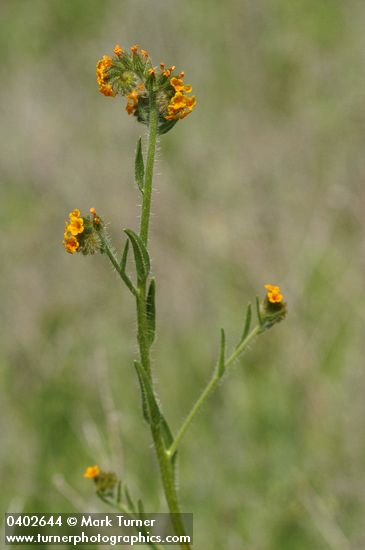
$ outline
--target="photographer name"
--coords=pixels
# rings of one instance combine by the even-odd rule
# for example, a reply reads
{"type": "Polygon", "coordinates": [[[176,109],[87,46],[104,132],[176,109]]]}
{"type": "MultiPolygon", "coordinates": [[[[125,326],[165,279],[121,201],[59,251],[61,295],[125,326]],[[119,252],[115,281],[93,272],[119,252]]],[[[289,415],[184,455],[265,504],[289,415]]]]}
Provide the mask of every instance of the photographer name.
{"type": "Polygon", "coordinates": [[[155,525],[156,519],[139,519],[121,515],[113,514],[113,516],[106,515],[102,518],[91,515],[83,515],[80,522],[80,527],[150,527],[155,525]]]}

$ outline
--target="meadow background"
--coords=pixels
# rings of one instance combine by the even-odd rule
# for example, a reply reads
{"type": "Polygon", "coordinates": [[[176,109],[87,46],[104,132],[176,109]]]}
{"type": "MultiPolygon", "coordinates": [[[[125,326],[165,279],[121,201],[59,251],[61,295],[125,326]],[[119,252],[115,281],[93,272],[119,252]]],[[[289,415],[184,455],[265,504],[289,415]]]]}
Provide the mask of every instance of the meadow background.
{"type": "Polygon", "coordinates": [[[182,508],[195,514],[195,547],[206,550],[363,550],[365,546],[365,377],[364,362],[365,64],[365,2],[358,0],[227,0],[223,3],[199,0],[1,0],[0,8],[1,85],[0,90],[1,177],[0,200],[1,249],[0,422],[1,509],[12,511],[103,511],[89,482],[81,477],[86,466],[95,463],[118,472],[136,497],[143,496],[148,511],[165,510],[148,429],[142,424],[138,388],[132,361],[136,353],[134,304],[103,257],[67,256],[61,245],[65,217],[75,206],[84,211],[93,205],[108,222],[117,249],[122,248],[122,226],[136,228],[139,198],[133,182],[133,160],[136,141],[145,129],[124,113],[124,101],[99,95],[95,81],[95,61],[119,42],[125,47],[137,42],[148,49],[156,65],[162,60],[184,71],[199,101],[194,113],[161,139],[154,198],[151,238],[153,269],[158,281],[158,339],[153,352],[159,392],[172,427],[176,429],[210,375],[218,352],[219,328],[224,325],[232,346],[240,332],[245,305],[267,282],[280,284],[289,304],[289,318],[257,341],[200,414],[183,444],[180,455],[182,508]]]}

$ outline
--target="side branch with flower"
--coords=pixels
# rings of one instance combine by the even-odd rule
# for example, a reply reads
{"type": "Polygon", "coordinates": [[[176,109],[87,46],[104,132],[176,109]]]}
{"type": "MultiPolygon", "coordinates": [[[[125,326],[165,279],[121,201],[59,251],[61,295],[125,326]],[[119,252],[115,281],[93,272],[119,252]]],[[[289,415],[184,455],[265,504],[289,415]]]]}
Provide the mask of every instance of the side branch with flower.
{"type": "MultiPolygon", "coordinates": [[[[153,66],[148,52],[135,45],[128,51],[116,44],[113,56],[104,55],[97,63],[96,74],[99,90],[103,95],[114,98],[120,95],[126,99],[125,110],[148,128],[148,139],[146,160],[143,155],[141,137],[137,144],[135,162],[135,180],[142,197],[141,218],[139,232],[129,229],[124,230],[126,237],[124,247],[119,257],[114,253],[104,220],[99,216],[94,208],[84,217],[78,209],[73,210],[66,221],[63,244],[66,251],[71,254],[80,253],[87,255],[98,252],[107,256],[114,268],[133,296],[136,306],[139,357],[134,363],[141,390],[143,418],[149,426],[160,470],[162,484],[176,535],[184,535],[185,531],[181,514],[176,482],[177,460],[178,449],[192,421],[224,375],[249,346],[253,340],[285,317],[287,309],[279,286],[269,284],[265,286],[267,292],[263,300],[256,298],[256,320],[254,324],[251,304],[247,306],[242,335],[233,351],[227,357],[225,331],[221,329],[220,348],[217,362],[210,380],[191,410],[175,437],[165,417],[153,383],[150,351],[155,339],[156,327],[156,282],[151,272],[148,244],[154,162],[158,136],[168,132],[181,120],[191,113],[196,105],[196,98],[192,94],[192,87],[184,83],[184,72],[175,73],[175,66],[166,67],[162,61],[158,66],[153,66]],[[131,248],[134,257],[135,273],[132,277],[126,270],[128,254],[131,248]]],[[[143,501],[134,502],[125,483],[121,482],[113,472],[103,472],[98,465],[87,467],[84,477],[94,480],[97,494],[103,501],[116,509],[139,517],[143,515],[143,501]]],[[[187,550],[192,549],[190,543],[181,543],[181,548],[187,550]]],[[[155,548],[161,548],[151,544],[155,548]]]]}

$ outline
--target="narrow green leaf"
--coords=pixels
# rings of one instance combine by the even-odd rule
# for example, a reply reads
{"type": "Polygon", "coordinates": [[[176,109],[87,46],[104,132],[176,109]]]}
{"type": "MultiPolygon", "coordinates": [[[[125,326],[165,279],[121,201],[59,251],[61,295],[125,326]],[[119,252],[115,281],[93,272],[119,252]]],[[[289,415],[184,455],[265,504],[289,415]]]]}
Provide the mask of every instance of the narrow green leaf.
{"type": "Polygon", "coordinates": [[[117,487],[117,495],[116,499],[118,504],[120,504],[121,500],[122,488],[122,483],[119,479],[117,487]]]}
{"type": "Polygon", "coordinates": [[[137,142],[137,146],[135,160],[135,179],[138,186],[141,192],[143,193],[144,189],[144,163],[142,151],[142,143],[141,136],[137,142]]]}
{"type": "Polygon", "coordinates": [[[135,506],[132,499],[127,486],[125,484],[124,491],[125,495],[127,504],[128,504],[129,510],[134,513],[135,511],[135,506]]]}
{"type": "Polygon", "coordinates": [[[260,308],[260,301],[258,296],[256,296],[256,309],[258,321],[261,327],[263,325],[263,321],[260,308]]]}
{"type": "Polygon", "coordinates": [[[251,327],[252,315],[252,307],[250,303],[249,303],[247,307],[245,322],[243,332],[241,336],[241,338],[237,347],[245,340],[249,333],[250,327],[251,327]]]}
{"type": "Polygon", "coordinates": [[[138,511],[140,519],[144,521],[146,519],[145,516],[144,506],[143,503],[141,499],[138,499],[138,504],[137,502],[138,510],[138,511]]]}
{"type": "Polygon", "coordinates": [[[121,257],[120,267],[121,271],[125,272],[128,254],[129,248],[129,239],[127,239],[123,250],[122,259],[121,257]]]}
{"type": "Polygon", "coordinates": [[[147,297],[146,304],[146,311],[147,325],[149,345],[151,346],[154,341],[155,337],[156,323],[156,310],[155,303],[156,287],[156,283],[155,278],[152,278],[150,284],[147,297]]]}
{"type": "Polygon", "coordinates": [[[220,379],[222,377],[225,371],[225,352],[226,342],[225,333],[224,329],[221,329],[220,351],[220,355],[218,364],[217,369],[217,375],[220,379]]]}
{"type": "Polygon", "coordinates": [[[139,378],[142,382],[148,407],[148,418],[150,424],[156,426],[160,423],[161,415],[159,407],[155,397],[153,391],[149,377],[142,365],[138,362],[134,360],[134,364],[138,374],[139,378]]]}
{"type": "Polygon", "coordinates": [[[130,229],[125,229],[124,231],[130,239],[133,248],[136,267],[138,280],[143,283],[146,279],[150,271],[150,261],[148,253],[146,248],[140,237],[136,233],[130,229]]]}
{"type": "Polygon", "coordinates": [[[164,442],[166,450],[170,447],[174,440],[171,430],[164,416],[161,413],[161,432],[164,442]]]}
{"type": "Polygon", "coordinates": [[[146,422],[150,424],[149,410],[146,392],[142,376],[141,377],[140,369],[137,368],[137,363],[135,360],[134,363],[136,370],[140,386],[142,403],[142,408],[143,416],[146,422]]]}
{"type": "Polygon", "coordinates": [[[165,121],[159,124],[158,129],[158,134],[161,135],[165,134],[171,130],[175,125],[177,122],[177,120],[172,120],[170,121],[165,121]]]}

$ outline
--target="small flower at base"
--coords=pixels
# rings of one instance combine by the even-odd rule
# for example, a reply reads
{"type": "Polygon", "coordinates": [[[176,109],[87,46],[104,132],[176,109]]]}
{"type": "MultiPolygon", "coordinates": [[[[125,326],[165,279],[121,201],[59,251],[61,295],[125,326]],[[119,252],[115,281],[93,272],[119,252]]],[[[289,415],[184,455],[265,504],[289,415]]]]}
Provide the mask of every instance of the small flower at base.
{"type": "Polygon", "coordinates": [[[100,469],[98,465],[94,465],[94,466],[87,467],[83,475],[84,478],[93,479],[98,478],[100,474],[100,469]]]}
{"type": "Polygon", "coordinates": [[[68,253],[73,254],[77,252],[81,252],[85,255],[90,255],[102,250],[102,242],[99,234],[101,229],[103,228],[103,223],[100,217],[96,214],[95,209],[89,209],[92,216],[81,217],[80,210],[76,209],[69,214],[69,221],[65,221],[65,228],[63,244],[65,249],[68,253]]]}
{"type": "Polygon", "coordinates": [[[267,291],[267,298],[269,302],[274,303],[279,303],[283,301],[283,296],[280,292],[280,287],[275,285],[268,284],[264,285],[264,286],[267,291]]]}
{"type": "Polygon", "coordinates": [[[101,470],[98,465],[87,467],[83,475],[84,478],[90,479],[94,480],[96,491],[104,496],[114,496],[114,489],[118,483],[118,479],[115,473],[111,472],[106,472],[101,470]]]}
{"type": "Polygon", "coordinates": [[[265,299],[262,304],[260,308],[262,317],[262,328],[265,330],[272,327],[275,324],[283,320],[287,314],[287,305],[283,299],[283,295],[281,294],[280,287],[276,285],[268,284],[264,285],[267,292],[265,299]]]}

